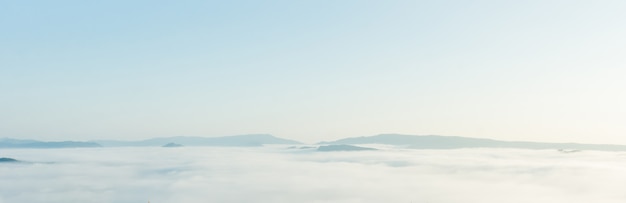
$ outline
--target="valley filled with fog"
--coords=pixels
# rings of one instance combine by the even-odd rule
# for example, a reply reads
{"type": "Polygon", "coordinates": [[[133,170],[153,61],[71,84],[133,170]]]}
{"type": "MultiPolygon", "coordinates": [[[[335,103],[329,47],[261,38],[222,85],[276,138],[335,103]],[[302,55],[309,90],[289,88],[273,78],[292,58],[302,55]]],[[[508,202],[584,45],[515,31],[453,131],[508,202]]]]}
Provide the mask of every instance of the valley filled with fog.
{"type": "Polygon", "coordinates": [[[85,148],[65,149],[1,149],[0,155],[20,159],[21,163],[0,163],[0,203],[67,202],[118,202],[122,203],[141,202],[161,203],[196,202],[265,202],[269,203],[306,202],[370,203],[391,202],[441,203],[474,202],[490,203],[503,202],[581,202],[622,202],[626,197],[623,189],[626,184],[626,152],[583,151],[570,153],[554,150],[500,149],[460,149],[440,150],[406,149],[382,146],[373,146],[380,150],[341,152],[320,152],[312,148],[291,148],[288,144],[262,147],[187,147],[173,148],[151,147],[85,148]]]}

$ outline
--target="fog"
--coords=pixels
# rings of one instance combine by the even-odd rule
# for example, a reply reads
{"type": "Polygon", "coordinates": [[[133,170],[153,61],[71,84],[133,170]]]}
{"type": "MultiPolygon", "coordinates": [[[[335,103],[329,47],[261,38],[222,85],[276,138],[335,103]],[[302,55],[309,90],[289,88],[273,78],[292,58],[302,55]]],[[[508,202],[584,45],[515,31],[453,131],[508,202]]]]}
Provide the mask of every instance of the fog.
{"type": "Polygon", "coordinates": [[[266,202],[270,203],[317,202],[358,203],[403,202],[409,203],[506,202],[574,202],[625,202],[626,194],[623,189],[626,185],[626,153],[585,151],[574,153],[566,153],[550,150],[463,149],[459,150],[414,150],[387,148],[382,150],[362,152],[316,152],[312,150],[289,149],[285,146],[251,148],[215,147],[150,148],[24,149],[0,150],[0,157],[16,158],[28,163],[0,163],[0,203],[60,202],[134,202],[168,203],[219,202],[266,202]]]}

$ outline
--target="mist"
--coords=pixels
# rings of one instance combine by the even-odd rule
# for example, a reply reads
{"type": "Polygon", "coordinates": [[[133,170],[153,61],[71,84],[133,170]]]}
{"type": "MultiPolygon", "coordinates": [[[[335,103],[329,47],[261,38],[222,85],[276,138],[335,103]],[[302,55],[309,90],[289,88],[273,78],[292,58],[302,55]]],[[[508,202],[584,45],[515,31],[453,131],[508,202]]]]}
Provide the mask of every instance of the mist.
{"type": "Polygon", "coordinates": [[[132,148],[34,149],[7,149],[0,151],[0,156],[19,159],[25,163],[0,164],[0,203],[69,202],[141,202],[162,203],[199,202],[273,202],[331,202],[344,203],[369,202],[373,203],[388,202],[437,202],[446,203],[469,202],[581,202],[624,202],[626,195],[623,189],[626,184],[626,153],[585,151],[574,153],[564,153],[554,150],[468,149],[446,150],[414,150],[390,148],[374,151],[346,152],[317,152],[313,150],[289,149],[285,146],[246,148],[232,147],[132,148]]]}

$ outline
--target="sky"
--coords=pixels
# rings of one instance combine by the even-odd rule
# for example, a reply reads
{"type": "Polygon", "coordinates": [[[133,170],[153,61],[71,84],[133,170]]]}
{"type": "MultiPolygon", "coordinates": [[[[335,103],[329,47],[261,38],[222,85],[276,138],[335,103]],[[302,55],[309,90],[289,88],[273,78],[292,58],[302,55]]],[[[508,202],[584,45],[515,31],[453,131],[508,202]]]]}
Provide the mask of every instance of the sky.
{"type": "Polygon", "coordinates": [[[566,202],[573,203],[601,202],[606,203],[622,203],[626,197],[623,190],[626,178],[623,152],[603,152],[585,151],[577,153],[561,153],[555,150],[468,149],[460,150],[413,150],[387,149],[365,152],[316,152],[312,151],[279,149],[267,147],[257,148],[184,147],[180,148],[106,148],[50,149],[43,153],[41,149],[5,149],[2,154],[29,162],[18,164],[0,164],[0,203],[29,203],[44,202],[51,203],[84,202],[104,203],[109,202],[123,203],[150,202],[154,203],[205,202],[319,203],[324,202],[339,203],[420,202],[455,203],[475,202],[494,203],[508,202],[515,203],[535,202],[540,203],[566,202]]]}
{"type": "Polygon", "coordinates": [[[124,139],[129,140],[168,136],[215,136],[262,133],[308,142],[387,133],[451,135],[511,140],[626,144],[626,97],[624,93],[626,69],[626,26],[626,2],[618,1],[276,1],[61,1],[0,1],[0,137],[58,140],[124,139]]]}

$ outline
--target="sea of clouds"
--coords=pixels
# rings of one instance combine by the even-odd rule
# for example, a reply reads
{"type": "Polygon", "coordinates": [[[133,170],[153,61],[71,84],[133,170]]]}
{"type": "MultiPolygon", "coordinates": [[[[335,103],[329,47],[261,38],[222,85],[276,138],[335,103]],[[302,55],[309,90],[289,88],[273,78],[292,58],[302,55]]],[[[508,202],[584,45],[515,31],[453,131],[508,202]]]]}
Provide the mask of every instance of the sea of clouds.
{"type": "Polygon", "coordinates": [[[157,203],[190,203],[199,202],[247,203],[251,202],[274,203],[312,202],[363,203],[399,202],[406,203],[459,203],[463,202],[500,203],[544,203],[568,202],[573,203],[604,202],[626,202],[626,152],[601,152],[585,151],[574,153],[564,153],[554,150],[471,149],[449,150],[416,150],[388,148],[376,151],[350,152],[317,152],[313,150],[289,149],[285,146],[251,148],[203,147],[161,148],[156,147],[134,148],[41,149],[0,149],[0,157],[11,157],[29,162],[16,164],[0,163],[0,203],[34,203],[101,202],[130,203],[146,202],[157,203]]]}

